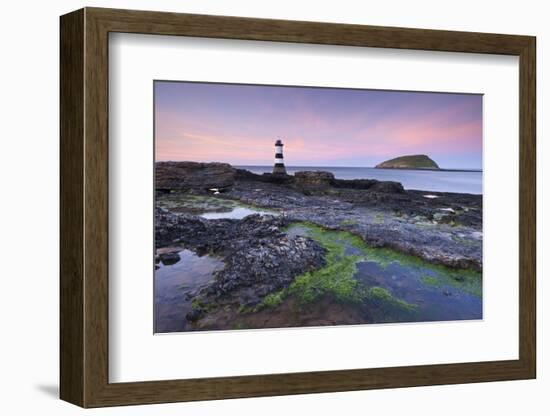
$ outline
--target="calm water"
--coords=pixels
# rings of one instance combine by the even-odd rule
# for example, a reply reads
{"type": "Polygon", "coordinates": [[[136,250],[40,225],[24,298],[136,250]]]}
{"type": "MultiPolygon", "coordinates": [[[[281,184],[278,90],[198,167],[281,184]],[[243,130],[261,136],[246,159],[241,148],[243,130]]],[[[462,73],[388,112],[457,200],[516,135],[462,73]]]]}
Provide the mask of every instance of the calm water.
{"type": "Polygon", "coordinates": [[[422,277],[433,277],[437,280],[437,276],[429,266],[425,267],[420,266],[413,268],[402,266],[399,262],[394,262],[383,268],[376,262],[365,261],[357,264],[357,272],[355,278],[370,287],[375,286],[385,288],[394,296],[416,306],[416,310],[413,316],[409,316],[405,313],[395,313],[391,316],[387,316],[384,310],[380,311],[368,304],[364,305],[375,322],[389,322],[412,321],[418,322],[460,320],[471,320],[482,319],[482,301],[481,297],[470,294],[454,286],[442,284],[436,287],[423,283],[422,277]]]}
{"type": "MultiPolygon", "coordinates": [[[[155,333],[179,332],[189,330],[186,316],[192,309],[192,301],[195,295],[204,287],[212,282],[214,272],[223,268],[224,264],[221,260],[208,255],[200,256],[189,250],[177,250],[181,260],[171,265],[164,265],[161,261],[158,265],[159,268],[155,271],[154,289],[155,295],[155,333]]],[[[236,207],[230,211],[224,212],[214,212],[202,213],[200,216],[206,219],[219,219],[223,218],[240,219],[252,214],[269,215],[279,215],[274,211],[265,211],[242,207],[236,207]]]]}
{"type": "MultiPolygon", "coordinates": [[[[357,270],[354,278],[368,287],[379,287],[385,289],[393,296],[415,306],[414,312],[392,307],[388,305],[379,305],[368,299],[360,307],[372,323],[447,321],[452,320],[473,320],[482,319],[482,298],[456,285],[451,284],[452,280],[443,280],[439,270],[430,264],[419,261],[412,265],[407,265],[393,259],[388,265],[382,266],[379,262],[371,260],[368,253],[364,253],[359,249],[350,245],[344,241],[339,242],[345,246],[345,255],[352,255],[364,257],[356,264],[357,270]],[[426,277],[436,284],[430,284],[425,281],[426,277]]],[[[309,236],[311,232],[296,224],[289,230],[289,234],[309,236]]]]}
{"type": "Polygon", "coordinates": [[[186,314],[192,310],[192,299],[197,292],[212,281],[214,271],[223,268],[224,264],[221,260],[207,255],[200,257],[188,249],[179,251],[180,261],[172,265],[166,265],[159,263],[159,269],[155,271],[154,291],[155,301],[155,333],[185,331],[187,326],[186,314]]]}
{"type": "Polygon", "coordinates": [[[276,212],[259,210],[257,209],[252,209],[244,207],[237,207],[227,212],[209,212],[199,215],[203,218],[208,219],[221,219],[225,218],[234,219],[242,219],[249,215],[258,214],[262,216],[265,215],[278,215],[276,212]]]}
{"type": "MultiPolygon", "coordinates": [[[[407,189],[412,189],[432,191],[482,194],[482,171],[438,171],[394,169],[382,169],[350,167],[292,167],[286,166],[288,174],[293,174],[298,171],[311,170],[319,170],[328,171],[334,174],[337,179],[375,179],[383,181],[396,181],[401,183],[407,189]]],[[[239,166],[242,168],[258,174],[272,171],[272,166],[239,166]]]]}
{"type": "MultiPolygon", "coordinates": [[[[443,278],[432,264],[417,262],[412,266],[393,259],[388,265],[384,266],[366,253],[344,241],[334,240],[345,247],[344,255],[361,256],[356,265],[357,269],[354,278],[367,287],[376,287],[386,289],[389,294],[414,306],[414,310],[403,309],[387,302],[368,299],[363,303],[354,307],[362,318],[346,322],[347,324],[401,322],[417,322],[482,319],[482,298],[443,278]],[[430,279],[431,283],[425,280],[430,279]]],[[[223,268],[224,264],[221,260],[208,255],[200,256],[188,250],[182,249],[177,250],[180,257],[180,261],[170,265],[158,264],[159,269],[155,271],[155,333],[179,332],[192,330],[186,319],[186,314],[192,310],[192,300],[200,290],[212,282],[214,272],[223,268]]],[[[301,326],[302,317],[293,310],[275,309],[270,313],[282,319],[280,327],[301,326]]],[[[290,235],[309,236],[309,230],[299,225],[295,225],[286,232],[290,235]]],[[[333,318],[316,312],[320,321],[333,318]]],[[[226,328],[222,324],[223,329],[232,329],[231,325],[226,328]]],[[[257,324],[256,328],[262,328],[262,324],[257,324]]]]}

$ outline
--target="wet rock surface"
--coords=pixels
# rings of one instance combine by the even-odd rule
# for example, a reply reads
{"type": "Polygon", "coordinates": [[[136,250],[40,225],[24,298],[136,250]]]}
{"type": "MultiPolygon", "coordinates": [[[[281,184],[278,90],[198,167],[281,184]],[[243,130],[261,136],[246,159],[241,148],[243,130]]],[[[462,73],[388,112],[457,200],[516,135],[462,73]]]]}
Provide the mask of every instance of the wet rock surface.
{"type": "Polygon", "coordinates": [[[294,184],[298,189],[307,190],[322,190],[330,188],[334,184],[335,178],[333,174],[329,172],[321,171],[303,171],[301,172],[297,172],[294,176],[294,184]]]}
{"type": "Polygon", "coordinates": [[[157,190],[207,190],[215,188],[225,188],[231,186],[235,182],[236,169],[230,165],[225,163],[209,163],[187,162],[157,162],[155,165],[155,182],[157,190]]]}
{"type": "MultiPolygon", "coordinates": [[[[224,197],[236,199],[255,206],[280,209],[287,221],[308,221],[330,229],[349,231],[360,236],[369,244],[375,247],[388,247],[406,254],[414,255],[430,262],[460,268],[473,268],[481,271],[482,253],[482,196],[478,195],[417,191],[377,192],[372,184],[366,189],[332,187],[324,190],[301,192],[293,187],[253,181],[238,181],[224,197]]],[[[357,181],[352,181],[352,186],[357,186],[357,181]]],[[[375,181],[379,184],[387,183],[375,181]]]]}
{"type": "Polygon", "coordinates": [[[293,176],[259,175],[227,165],[200,167],[196,170],[178,170],[177,174],[170,166],[160,183],[170,189],[183,190],[190,189],[193,194],[275,211],[279,215],[253,215],[240,219],[207,219],[178,209],[157,198],[157,207],[155,211],[155,242],[157,248],[173,246],[186,248],[200,255],[209,254],[221,259],[225,266],[215,272],[213,282],[193,295],[194,308],[187,315],[187,320],[200,328],[209,328],[209,320],[217,319],[218,325],[231,310],[234,315],[237,308],[252,308],[261,303],[265,296],[289,286],[298,275],[323,267],[325,250],[311,238],[285,233],[286,227],[295,222],[309,222],[328,229],[347,231],[359,236],[371,247],[387,247],[432,263],[458,268],[482,271],[482,195],[404,190],[400,183],[366,179],[338,180],[329,172],[298,172],[293,176]],[[208,189],[224,185],[223,193],[213,197],[208,189]],[[218,169],[220,173],[219,179],[214,174],[218,169]]]}
{"type": "Polygon", "coordinates": [[[158,256],[158,261],[162,262],[165,265],[171,265],[176,263],[180,261],[180,257],[178,253],[176,252],[169,252],[165,253],[160,253],[158,256]]]}
{"type": "Polygon", "coordinates": [[[266,295],[286,287],[299,275],[324,265],[324,249],[311,239],[300,236],[288,236],[282,229],[290,223],[284,218],[269,216],[251,215],[241,220],[227,219],[206,220],[189,214],[175,214],[157,207],[155,216],[156,242],[157,246],[177,245],[194,251],[200,254],[209,254],[222,257],[226,267],[214,273],[214,282],[195,295],[195,309],[188,315],[188,320],[195,321],[206,311],[223,307],[228,305],[232,307],[251,307],[259,304],[266,295]]]}

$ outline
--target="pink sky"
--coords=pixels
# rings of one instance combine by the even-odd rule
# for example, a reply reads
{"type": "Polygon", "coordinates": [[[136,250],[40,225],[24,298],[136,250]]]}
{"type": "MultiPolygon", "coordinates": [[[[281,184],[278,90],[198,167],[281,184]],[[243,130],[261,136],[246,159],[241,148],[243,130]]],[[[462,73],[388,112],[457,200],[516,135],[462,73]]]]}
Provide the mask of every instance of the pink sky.
{"type": "Polygon", "coordinates": [[[443,168],[481,168],[482,152],[482,95],[425,93],[340,89],[173,82],[155,82],[155,134],[156,160],[220,161],[238,165],[269,165],[273,163],[273,142],[279,138],[284,141],[285,163],[289,166],[372,166],[386,159],[408,154],[428,154],[443,168]]]}

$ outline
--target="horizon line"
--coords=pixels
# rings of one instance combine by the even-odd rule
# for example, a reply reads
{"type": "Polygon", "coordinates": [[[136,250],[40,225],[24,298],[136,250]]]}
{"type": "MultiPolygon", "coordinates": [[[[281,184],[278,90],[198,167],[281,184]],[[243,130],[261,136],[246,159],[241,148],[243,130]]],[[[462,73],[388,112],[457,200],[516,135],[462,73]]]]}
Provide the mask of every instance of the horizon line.
{"type": "MultiPolygon", "coordinates": [[[[446,171],[462,171],[483,172],[483,168],[453,168],[439,167],[439,169],[427,168],[376,168],[376,166],[352,166],[344,165],[346,166],[324,165],[291,165],[285,164],[285,168],[303,168],[307,167],[328,168],[338,168],[365,169],[363,168],[372,169],[403,170],[418,170],[435,171],[439,170],[446,171]]],[[[155,163],[172,162],[183,162],[206,163],[225,163],[232,166],[243,167],[263,167],[272,168],[274,165],[266,164],[237,164],[226,162],[220,162],[212,161],[206,162],[202,161],[182,160],[155,160],[155,163]]]]}

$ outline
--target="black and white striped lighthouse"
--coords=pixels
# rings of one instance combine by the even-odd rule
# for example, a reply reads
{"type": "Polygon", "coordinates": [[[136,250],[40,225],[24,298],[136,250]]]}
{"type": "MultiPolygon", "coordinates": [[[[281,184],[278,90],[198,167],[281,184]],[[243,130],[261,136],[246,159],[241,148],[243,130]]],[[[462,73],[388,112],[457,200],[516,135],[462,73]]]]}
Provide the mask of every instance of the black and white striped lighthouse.
{"type": "Polygon", "coordinates": [[[285,175],[287,174],[284,163],[283,154],[283,144],[281,140],[280,139],[275,142],[275,159],[274,163],[273,174],[278,175],[285,175]]]}

